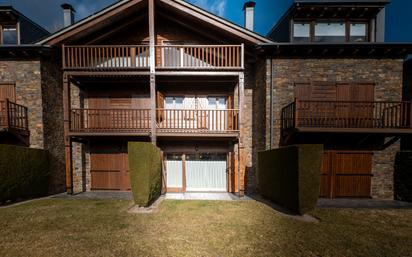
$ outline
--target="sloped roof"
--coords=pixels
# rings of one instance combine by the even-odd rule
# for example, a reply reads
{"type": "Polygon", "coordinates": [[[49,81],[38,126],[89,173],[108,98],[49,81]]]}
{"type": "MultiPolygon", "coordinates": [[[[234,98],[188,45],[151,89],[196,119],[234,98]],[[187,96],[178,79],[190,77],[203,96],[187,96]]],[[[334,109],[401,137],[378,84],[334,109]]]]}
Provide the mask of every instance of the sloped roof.
{"type": "MultiPolygon", "coordinates": [[[[249,42],[257,44],[262,43],[269,43],[273,41],[252,31],[246,29],[214,14],[213,14],[183,0],[157,0],[160,2],[168,6],[179,9],[179,10],[187,13],[206,23],[208,23],[218,27],[232,34],[235,34],[249,42]]],[[[72,36],[74,30],[84,30],[93,26],[93,21],[101,20],[102,21],[137,4],[147,2],[147,0],[122,0],[84,19],[79,21],[68,27],[62,29],[37,42],[37,44],[50,44],[52,45],[57,44],[63,40],[72,36]]]]}

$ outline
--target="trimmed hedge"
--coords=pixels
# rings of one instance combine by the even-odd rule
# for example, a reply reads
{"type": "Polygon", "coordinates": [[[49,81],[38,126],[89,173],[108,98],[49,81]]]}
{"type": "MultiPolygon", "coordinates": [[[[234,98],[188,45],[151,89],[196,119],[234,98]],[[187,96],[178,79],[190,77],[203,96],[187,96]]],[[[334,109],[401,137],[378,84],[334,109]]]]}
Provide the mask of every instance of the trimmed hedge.
{"type": "Polygon", "coordinates": [[[395,197],[396,200],[412,202],[412,151],[398,152],[395,159],[394,185],[395,197]]]}
{"type": "Polygon", "coordinates": [[[157,199],[161,194],[161,185],[162,169],[160,149],[150,143],[140,142],[129,142],[128,145],[129,167],[130,178],[134,201],[137,205],[147,207],[157,199]]]}
{"type": "Polygon", "coordinates": [[[49,165],[48,152],[44,150],[28,148],[24,147],[7,145],[0,145],[0,202],[12,201],[43,196],[47,195],[49,187],[49,165]]]}
{"type": "Polygon", "coordinates": [[[258,167],[259,191],[263,196],[295,213],[302,215],[314,209],[319,195],[320,187],[320,174],[323,152],[323,145],[297,145],[266,151],[260,152],[258,158],[258,167]]]}

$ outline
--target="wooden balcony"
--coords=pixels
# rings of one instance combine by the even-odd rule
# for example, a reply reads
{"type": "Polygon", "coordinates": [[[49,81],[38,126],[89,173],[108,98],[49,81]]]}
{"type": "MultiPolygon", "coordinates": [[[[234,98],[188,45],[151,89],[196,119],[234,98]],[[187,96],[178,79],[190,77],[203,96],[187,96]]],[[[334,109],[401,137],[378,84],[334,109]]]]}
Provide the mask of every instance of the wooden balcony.
{"type": "Polygon", "coordinates": [[[6,99],[0,101],[0,131],[8,131],[16,133],[25,136],[29,135],[28,120],[28,111],[27,107],[17,104],[6,99]]]}
{"type": "Polygon", "coordinates": [[[411,102],[365,102],[343,101],[295,101],[282,109],[281,120],[281,127],[283,131],[292,129],[301,132],[325,132],[348,133],[372,133],[395,134],[404,134],[412,132],[412,107],[411,102]]]}
{"type": "MultiPolygon", "coordinates": [[[[243,69],[244,65],[244,45],[157,45],[155,48],[154,64],[157,69],[166,70],[236,70],[243,69]]],[[[150,70],[150,49],[148,45],[88,45],[86,46],[63,46],[62,50],[63,58],[63,69],[77,71],[119,71],[150,70]]]]}
{"type": "MultiPolygon", "coordinates": [[[[239,123],[238,119],[239,111],[234,109],[224,110],[193,110],[183,109],[179,110],[175,109],[156,109],[156,127],[157,133],[161,136],[237,136],[239,129],[239,123]]],[[[70,134],[74,136],[114,136],[118,135],[137,136],[142,136],[149,135],[151,131],[150,109],[72,109],[70,113],[70,134]]]]}

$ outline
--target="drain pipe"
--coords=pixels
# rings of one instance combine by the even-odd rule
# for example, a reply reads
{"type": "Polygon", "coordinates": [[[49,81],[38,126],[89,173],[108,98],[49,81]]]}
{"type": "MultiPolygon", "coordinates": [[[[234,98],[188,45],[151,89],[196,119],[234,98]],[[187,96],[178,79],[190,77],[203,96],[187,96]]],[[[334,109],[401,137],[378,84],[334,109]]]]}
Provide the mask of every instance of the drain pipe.
{"type": "Polygon", "coordinates": [[[271,151],[273,144],[273,120],[274,122],[273,113],[273,59],[271,56],[270,63],[270,123],[269,127],[270,131],[270,144],[269,148],[271,151]]]}

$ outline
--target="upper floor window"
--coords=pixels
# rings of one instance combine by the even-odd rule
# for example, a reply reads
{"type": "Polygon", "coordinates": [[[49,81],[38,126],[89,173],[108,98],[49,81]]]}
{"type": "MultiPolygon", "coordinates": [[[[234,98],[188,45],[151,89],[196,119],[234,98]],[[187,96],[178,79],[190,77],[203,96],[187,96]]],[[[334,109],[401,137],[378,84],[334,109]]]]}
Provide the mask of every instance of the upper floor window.
{"type": "Polygon", "coordinates": [[[15,25],[0,25],[1,31],[1,43],[4,45],[13,45],[18,44],[17,26],[15,25]]]}
{"type": "Polygon", "coordinates": [[[295,21],[293,25],[293,42],[326,42],[333,43],[356,42],[366,42],[369,40],[368,31],[368,22],[345,20],[347,21],[319,21],[309,20],[307,21],[295,21]]]}
{"type": "Polygon", "coordinates": [[[310,30],[311,24],[302,22],[303,23],[294,23],[293,32],[294,43],[295,42],[310,42],[310,30]]]}
{"type": "Polygon", "coordinates": [[[350,23],[350,35],[349,35],[351,43],[352,42],[366,42],[367,40],[367,24],[365,23],[350,23]]]}
{"type": "Polygon", "coordinates": [[[315,34],[314,41],[317,42],[344,42],[346,41],[345,24],[341,22],[321,22],[315,24],[315,34]]]}

